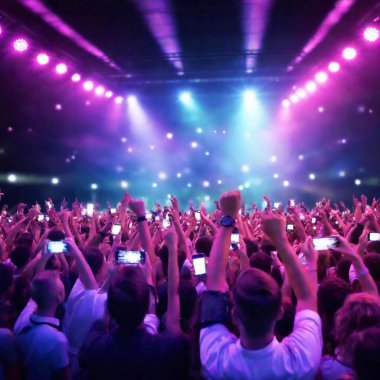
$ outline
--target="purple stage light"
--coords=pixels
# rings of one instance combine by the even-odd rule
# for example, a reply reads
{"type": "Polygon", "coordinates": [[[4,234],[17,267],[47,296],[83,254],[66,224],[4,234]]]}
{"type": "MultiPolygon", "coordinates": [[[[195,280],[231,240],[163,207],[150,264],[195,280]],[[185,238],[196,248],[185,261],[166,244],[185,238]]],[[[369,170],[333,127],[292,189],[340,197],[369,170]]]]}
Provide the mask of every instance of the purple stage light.
{"type": "Polygon", "coordinates": [[[348,47],[344,49],[342,55],[344,59],[348,60],[352,60],[356,58],[357,54],[357,50],[351,47],[348,47]]]}
{"type": "Polygon", "coordinates": [[[13,44],[15,50],[20,53],[25,52],[28,48],[28,43],[25,39],[21,38],[17,39],[16,39],[13,44]]]}
{"type": "Polygon", "coordinates": [[[39,53],[41,54],[38,54],[36,59],[37,61],[40,65],[45,65],[49,63],[49,57],[48,55],[44,53],[39,53]]]}
{"type": "Polygon", "coordinates": [[[322,72],[318,72],[315,76],[315,80],[319,83],[322,84],[326,82],[328,78],[327,74],[325,72],[321,71],[322,72]]]}
{"type": "Polygon", "coordinates": [[[94,83],[92,81],[88,80],[83,83],[83,87],[85,90],[86,91],[91,91],[93,89],[94,85],[94,83]]]}
{"type": "Polygon", "coordinates": [[[76,73],[74,73],[71,78],[72,81],[74,82],[78,82],[82,79],[81,78],[80,74],[76,73]]]}
{"type": "Polygon", "coordinates": [[[58,63],[60,64],[57,64],[56,69],[57,74],[62,75],[66,73],[68,69],[66,64],[62,63],[58,63]]]}
{"type": "Polygon", "coordinates": [[[111,91],[106,91],[105,94],[106,99],[107,98],[111,98],[113,96],[113,92],[111,91]]]}
{"type": "Polygon", "coordinates": [[[293,103],[298,103],[299,99],[299,98],[296,94],[292,94],[290,97],[290,101],[293,103]]]}
{"type": "Polygon", "coordinates": [[[307,92],[303,89],[299,89],[296,91],[296,95],[301,99],[302,99],[306,98],[307,94],[307,92]]]}
{"type": "Polygon", "coordinates": [[[105,90],[103,86],[97,86],[95,89],[95,94],[98,96],[100,96],[104,94],[105,90]]]}
{"type": "Polygon", "coordinates": [[[378,28],[374,27],[368,27],[364,30],[363,35],[364,39],[369,42],[374,42],[378,40],[380,35],[380,32],[378,28]]]}
{"type": "Polygon", "coordinates": [[[137,100],[136,96],[132,95],[129,95],[127,98],[127,100],[128,104],[133,105],[137,104],[137,100]]]}
{"type": "Polygon", "coordinates": [[[328,66],[328,70],[333,73],[335,73],[339,71],[340,69],[340,64],[337,62],[334,61],[330,62],[328,66]]]}
{"type": "Polygon", "coordinates": [[[308,81],[305,86],[306,90],[310,93],[314,93],[316,91],[317,87],[316,83],[313,81],[308,81]]]}
{"type": "Polygon", "coordinates": [[[0,26],[0,37],[3,33],[3,29],[1,25],[0,26]]]}
{"type": "Polygon", "coordinates": [[[115,103],[120,104],[123,102],[123,97],[119,96],[118,95],[115,99],[115,103]]]}
{"type": "Polygon", "coordinates": [[[288,108],[291,104],[291,103],[288,99],[284,99],[282,102],[282,106],[285,108],[288,108]]]}

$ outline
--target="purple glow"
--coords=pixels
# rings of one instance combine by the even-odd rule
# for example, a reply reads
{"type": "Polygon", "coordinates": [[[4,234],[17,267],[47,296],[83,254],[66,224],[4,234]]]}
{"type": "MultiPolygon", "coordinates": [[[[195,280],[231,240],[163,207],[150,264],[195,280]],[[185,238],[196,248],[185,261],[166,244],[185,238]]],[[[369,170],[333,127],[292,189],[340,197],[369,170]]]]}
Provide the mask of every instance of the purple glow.
{"type": "Polygon", "coordinates": [[[372,27],[368,27],[364,30],[363,35],[364,39],[369,42],[374,42],[378,40],[380,35],[380,32],[378,28],[372,27]]]}
{"type": "Polygon", "coordinates": [[[48,55],[44,53],[40,53],[40,55],[39,53],[36,59],[37,61],[40,65],[45,65],[49,63],[49,57],[48,55]]]}
{"type": "Polygon", "coordinates": [[[80,74],[76,73],[74,73],[71,78],[72,81],[74,82],[78,82],[82,79],[81,78],[80,74]]]}
{"type": "Polygon", "coordinates": [[[119,96],[118,95],[115,99],[115,103],[120,104],[123,102],[123,97],[119,96]]]}
{"type": "Polygon", "coordinates": [[[310,93],[314,93],[316,91],[317,87],[316,83],[313,81],[308,81],[305,86],[306,90],[310,93]]]}
{"type": "Polygon", "coordinates": [[[127,98],[127,100],[128,104],[132,105],[137,103],[137,99],[136,96],[132,95],[129,95],[127,98]]]}
{"type": "Polygon", "coordinates": [[[328,66],[328,70],[333,73],[335,73],[339,71],[340,69],[340,64],[338,62],[332,61],[334,62],[330,62],[328,66]]]}
{"type": "Polygon", "coordinates": [[[111,98],[113,96],[113,92],[111,91],[106,91],[105,94],[106,99],[107,98],[111,98]]]}
{"type": "Polygon", "coordinates": [[[322,72],[318,72],[315,76],[315,80],[319,83],[322,84],[326,82],[327,82],[328,78],[327,74],[326,73],[321,71],[322,72]]]}
{"type": "Polygon", "coordinates": [[[3,33],[3,29],[1,25],[0,26],[0,37],[3,33]]]}
{"type": "Polygon", "coordinates": [[[296,95],[301,99],[303,99],[307,97],[307,92],[303,89],[299,89],[296,91],[296,95]]]}
{"type": "Polygon", "coordinates": [[[56,66],[56,70],[57,74],[62,75],[66,73],[68,69],[66,64],[62,63],[60,63],[56,66]]]}
{"type": "Polygon", "coordinates": [[[291,103],[288,99],[284,99],[282,102],[282,106],[285,108],[288,108],[291,104],[291,103]]]}
{"type": "Polygon", "coordinates": [[[357,54],[357,50],[351,47],[348,47],[344,49],[342,55],[344,59],[348,60],[352,60],[356,58],[357,54]]]}
{"type": "Polygon", "coordinates": [[[105,90],[103,86],[97,86],[95,89],[95,94],[98,96],[100,96],[104,94],[105,90]]]}
{"type": "Polygon", "coordinates": [[[83,87],[85,90],[86,91],[91,91],[94,87],[94,83],[92,81],[88,80],[83,83],[83,87]]]}
{"type": "Polygon", "coordinates": [[[298,103],[299,99],[299,98],[296,94],[292,94],[290,97],[290,101],[293,103],[298,103]]]}
{"type": "Polygon", "coordinates": [[[28,43],[25,39],[21,38],[17,39],[16,39],[13,44],[14,48],[16,51],[21,53],[26,51],[28,48],[28,43]]]}

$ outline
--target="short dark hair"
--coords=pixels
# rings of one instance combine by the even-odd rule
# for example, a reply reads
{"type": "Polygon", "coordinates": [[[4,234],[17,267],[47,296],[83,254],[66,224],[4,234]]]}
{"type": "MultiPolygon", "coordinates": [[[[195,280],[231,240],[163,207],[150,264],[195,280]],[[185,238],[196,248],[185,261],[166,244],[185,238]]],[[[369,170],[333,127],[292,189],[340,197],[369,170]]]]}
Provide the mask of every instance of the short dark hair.
{"type": "Polygon", "coordinates": [[[8,290],[12,287],[13,283],[13,271],[11,267],[7,265],[3,264],[0,264],[0,293],[2,293],[8,290]]]}
{"type": "Polygon", "coordinates": [[[365,265],[368,269],[374,281],[379,281],[380,279],[380,255],[376,253],[369,253],[364,256],[363,260],[365,265]]]}
{"type": "Polygon", "coordinates": [[[93,247],[93,248],[88,249],[84,252],[84,256],[94,275],[96,276],[100,271],[104,263],[104,256],[100,249],[98,248],[93,247]]]}
{"type": "Polygon", "coordinates": [[[251,257],[252,254],[257,252],[259,251],[259,247],[257,243],[255,241],[248,239],[244,239],[244,241],[246,245],[247,256],[250,257],[251,257]]]}
{"type": "Polygon", "coordinates": [[[202,235],[196,240],[195,245],[195,249],[197,253],[204,253],[206,257],[209,257],[210,255],[211,250],[213,242],[213,238],[211,236],[207,235],[202,235]]]}
{"type": "Polygon", "coordinates": [[[20,268],[24,266],[29,261],[31,252],[30,247],[25,245],[17,245],[13,250],[10,255],[10,258],[13,264],[18,268],[20,268]]]}
{"type": "Polygon", "coordinates": [[[244,327],[247,333],[251,336],[259,337],[265,335],[272,330],[280,310],[282,300],[281,289],[273,278],[269,275],[261,270],[255,268],[251,268],[240,273],[233,289],[234,308],[237,316],[244,327]]]}
{"type": "Polygon", "coordinates": [[[349,284],[350,283],[349,278],[349,273],[350,267],[353,261],[347,258],[341,258],[336,265],[336,273],[339,278],[345,281],[349,284]]]}
{"type": "Polygon", "coordinates": [[[380,241],[371,241],[370,243],[369,241],[366,248],[367,252],[371,253],[375,253],[380,254],[380,241]]]}
{"type": "Polygon", "coordinates": [[[137,328],[143,321],[149,307],[149,287],[140,268],[129,266],[121,267],[111,282],[108,292],[107,304],[111,317],[122,327],[131,330],[137,328]]]}
{"type": "Polygon", "coordinates": [[[276,247],[272,244],[267,241],[266,241],[262,243],[260,249],[261,247],[261,250],[269,255],[273,251],[277,251],[276,247]]]}
{"type": "Polygon", "coordinates": [[[273,261],[270,256],[269,256],[265,253],[261,251],[254,253],[250,258],[250,266],[253,268],[261,269],[263,271],[269,274],[270,274],[271,270],[272,263],[273,261]]]}
{"type": "Polygon", "coordinates": [[[18,245],[22,245],[26,246],[31,247],[33,243],[33,236],[32,234],[28,232],[24,232],[19,235],[15,241],[15,244],[18,245]]]}
{"type": "Polygon", "coordinates": [[[54,228],[50,231],[49,232],[47,236],[47,239],[53,241],[60,241],[65,239],[65,233],[60,230],[56,228],[54,228]]]}

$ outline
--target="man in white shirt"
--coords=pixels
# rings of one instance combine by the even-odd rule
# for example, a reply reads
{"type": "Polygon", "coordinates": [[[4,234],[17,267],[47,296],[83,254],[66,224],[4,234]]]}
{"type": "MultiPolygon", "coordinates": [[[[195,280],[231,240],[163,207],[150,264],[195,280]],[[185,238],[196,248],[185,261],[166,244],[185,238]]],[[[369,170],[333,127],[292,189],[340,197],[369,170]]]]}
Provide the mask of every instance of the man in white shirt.
{"type": "Polygon", "coordinates": [[[63,302],[65,295],[64,285],[60,279],[58,273],[54,271],[44,271],[35,276],[31,284],[31,299],[26,306],[16,322],[14,329],[16,336],[16,342],[20,352],[23,364],[26,370],[28,380],[49,380],[53,378],[63,379],[67,380],[71,378],[69,367],[68,344],[67,339],[63,333],[58,330],[59,326],[59,320],[54,317],[56,312],[57,306],[63,302]]]}
{"type": "Polygon", "coordinates": [[[232,232],[241,202],[240,192],[235,191],[223,194],[220,201],[221,209],[224,215],[213,245],[209,262],[208,280],[207,285],[209,291],[204,293],[201,310],[200,354],[205,376],[210,379],[258,379],[263,380],[286,379],[313,380],[318,368],[322,349],[321,321],[316,311],[316,292],[298,258],[289,245],[286,235],[285,221],[282,216],[268,212],[262,219],[263,230],[275,245],[284,264],[291,285],[298,299],[294,330],[292,334],[279,343],[274,336],[275,322],[282,316],[281,299],[281,291],[274,279],[262,271],[253,268],[242,272],[239,276],[233,291],[233,301],[232,318],[240,333],[240,340],[223,325],[227,303],[225,273],[232,232]]]}

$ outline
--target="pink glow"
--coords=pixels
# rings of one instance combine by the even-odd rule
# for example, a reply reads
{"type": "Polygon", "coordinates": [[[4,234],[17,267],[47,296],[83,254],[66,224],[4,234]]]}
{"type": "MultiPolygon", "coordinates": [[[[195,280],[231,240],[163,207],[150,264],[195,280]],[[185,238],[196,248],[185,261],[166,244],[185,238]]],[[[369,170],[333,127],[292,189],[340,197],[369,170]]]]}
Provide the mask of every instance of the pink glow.
{"type": "Polygon", "coordinates": [[[121,104],[123,101],[123,97],[119,96],[118,95],[115,99],[115,101],[117,104],[121,104]]]}
{"type": "Polygon", "coordinates": [[[346,60],[352,60],[356,58],[357,54],[357,50],[351,47],[348,47],[344,49],[342,55],[346,60]]]}
{"type": "Polygon", "coordinates": [[[299,98],[296,94],[292,94],[290,97],[291,102],[294,103],[298,103],[299,99],[299,98]]]}
{"type": "Polygon", "coordinates": [[[284,99],[282,102],[282,106],[285,108],[288,108],[291,104],[291,103],[288,99],[284,99]]]}
{"type": "Polygon", "coordinates": [[[83,88],[87,91],[91,91],[94,87],[94,83],[93,82],[88,80],[87,82],[86,80],[83,84],[83,88]]]}
{"type": "Polygon", "coordinates": [[[45,65],[49,63],[49,57],[48,55],[44,53],[40,53],[40,55],[39,53],[36,59],[37,61],[40,65],[45,65]]]}
{"type": "Polygon", "coordinates": [[[111,98],[113,96],[113,92],[111,91],[106,91],[105,94],[106,99],[107,98],[111,98]]]}
{"type": "Polygon", "coordinates": [[[319,83],[323,84],[323,83],[327,82],[328,77],[326,73],[321,71],[322,72],[318,72],[315,76],[315,80],[319,83]]]}
{"type": "Polygon", "coordinates": [[[80,74],[76,73],[74,73],[71,78],[72,81],[74,82],[78,82],[82,79],[81,78],[80,74]]]}
{"type": "Polygon", "coordinates": [[[364,30],[363,35],[364,39],[369,42],[374,42],[378,40],[380,35],[379,29],[378,29],[374,27],[368,27],[364,30]]]}
{"type": "Polygon", "coordinates": [[[25,39],[21,38],[17,39],[16,39],[13,44],[14,48],[16,51],[21,53],[27,50],[28,48],[28,43],[25,39]]]}
{"type": "Polygon", "coordinates": [[[60,75],[62,75],[66,73],[68,69],[66,64],[62,63],[59,63],[56,67],[56,72],[60,75]]]}
{"type": "Polygon", "coordinates": [[[305,86],[306,90],[310,93],[314,93],[316,91],[317,87],[316,83],[313,81],[308,81],[305,86]]]}
{"type": "Polygon", "coordinates": [[[97,86],[95,89],[95,94],[98,96],[100,96],[104,94],[105,90],[103,86],[97,86]]]}
{"type": "Polygon", "coordinates": [[[303,89],[299,89],[296,91],[296,95],[301,99],[303,99],[307,97],[307,92],[303,89]]]}
{"type": "Polygon", "coordinates": [[[1,25],[0,26],[0,37],[3,33],[3,29],[1,25]]]}
{"type": "Polygon", "coordinates": [[[337,62],[332,61],[334,62],[330,62],[328,66],[328,70],[333,73],[335,73],[339,71],[340,69],[340,64],[337,62]]]}

